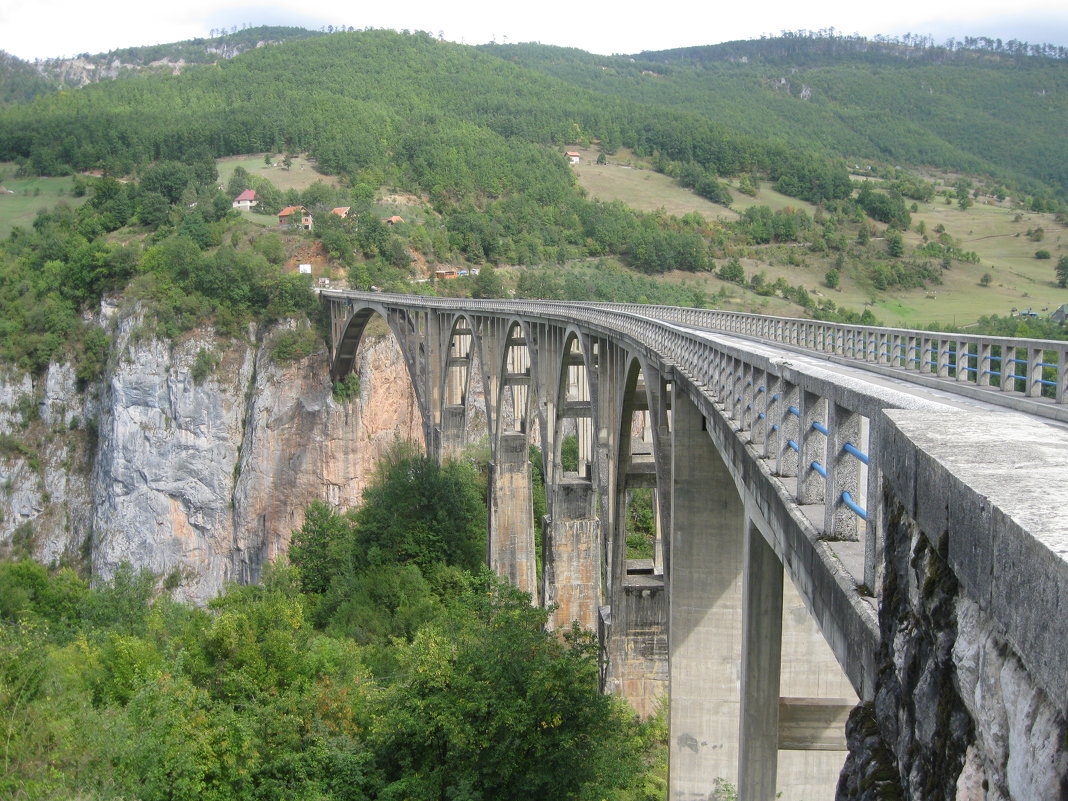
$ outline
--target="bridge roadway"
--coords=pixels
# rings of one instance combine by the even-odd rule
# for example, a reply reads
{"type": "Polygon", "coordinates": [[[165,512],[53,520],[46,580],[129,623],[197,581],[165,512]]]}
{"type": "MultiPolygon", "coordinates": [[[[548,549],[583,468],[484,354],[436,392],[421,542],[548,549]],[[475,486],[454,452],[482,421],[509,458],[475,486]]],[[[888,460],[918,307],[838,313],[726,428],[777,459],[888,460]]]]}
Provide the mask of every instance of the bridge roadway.
{"type": "MultiPolygon", "coordinates": [[[[1068,677],[1061,666],[1068,637],[1068,503],[1052,503],[1037,511],[1036,486],[1057,499],[1068,468],[1067,344],[897,330],[664,307],[523,301],[479,301],[328,291],[319,294],[331,312],[334,379],[351,370],[366,322],[376,313],[386,320],[401,346],[423,419],[426,447],[440,458],[456,453],[481,433],[491,447],[489,564],[553,609],[552,625],[580,624],[601,634],[605,683],[646,713],[670,689],[670,799],[708,799],[716,779],[737,780],[741,799],[774,798],[775,792],[828,794],[835,781],[804,775],[820,762],[814,752],[783,772],[791,748],[840,748],[844,692],[825,692],[833,683],[810,641],[791,652],[783,608],[793,586],[862,705],[887,704],[888,687],[903,684],[898,630],[919,613],[902,609],[901,586],[923,585],[921,604],[942,574],[951,571],[961,607],[974,603],[998,653],[1010,652],[1061,722],[1068,711],[1068,677]],[[639,488],[654,491],[657,534],[651,566],[626,558],[626,504],[639,488]],[[533,443],[542,448],[548,515],[532,519],[528,448],[533,443]],[[799,700],[782,694],[790,671],[819,677],[799,700]],[[577,470],[562,457],[567,439],[578,444],[577,470]],[[542,536],[544,567],[538,579],[533,538],[542,536]],[[1044,421],[1011,412],[1032,410],[1044,421]]],[[[879,721],[906,790],[918,773],[907,767],[925,754],[920,722],[910,742],[883,707],[879,721]]],[[[976,724],[975,746],[990,780],[997,783],[1007,761],[976,724]]],[[[965,667],[940,660],[947,687],[961,685],[965,667]]],[[[965,696],[936,701],[978,713],[965,696]]],[[[946,631],[916,633],[941,643],[946,631]]],[[[958,758],[954,754],[931,755],[931,764],[958,758]]]]}

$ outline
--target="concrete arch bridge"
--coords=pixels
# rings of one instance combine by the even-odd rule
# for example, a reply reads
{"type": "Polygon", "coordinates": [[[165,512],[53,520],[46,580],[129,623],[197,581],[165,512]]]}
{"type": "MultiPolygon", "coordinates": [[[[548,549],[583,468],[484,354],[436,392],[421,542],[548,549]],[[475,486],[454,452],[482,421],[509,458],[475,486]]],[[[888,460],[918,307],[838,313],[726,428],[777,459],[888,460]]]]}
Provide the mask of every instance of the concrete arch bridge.
{"type": "Polygon", "coordinates": [[[489,564],[553,611],[552,625],[579,624],[600,634],[603,688],[623,694],[644,715],[669,698],[670,799],[708,799],[735,783],[742,799],[841,797],[988,798],[1068,798],[1068,675],[1063,662],[1068,646],[1068,433],[1068,343],[940,334],[677,308],[615,304],[462,300],[323,290],[319,296],[330,311],[333,379],[348,374],[368,321],[381,316],[400,344],[420,410],[428,449],[440,458],[457,453],[477,434],[489,439],[491,458],[489,564]],[[539,445],[547,514],[534,520],[530,445],[539,445]],[[637,535],[628,521],[639,504],[652,511],[653,525],[637,535]]]}

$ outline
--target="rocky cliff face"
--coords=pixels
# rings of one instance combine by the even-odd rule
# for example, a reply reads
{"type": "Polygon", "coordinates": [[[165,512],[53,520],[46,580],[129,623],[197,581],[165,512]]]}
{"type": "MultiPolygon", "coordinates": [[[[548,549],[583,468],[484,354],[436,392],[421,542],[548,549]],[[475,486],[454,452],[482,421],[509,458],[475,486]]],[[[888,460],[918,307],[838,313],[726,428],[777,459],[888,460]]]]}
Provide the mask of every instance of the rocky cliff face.
{"type": "Polygon", "coordinates": [[[1068,799],[1068,727],[1063,714],[1030,676],[994,618],[964,595],[939,546],[945,539],[920,530],[897,498],[887,495],[884,602],[879,612],[882,631],[881,668],[874,701],[855,708],[847,726],[848,756],[838,788],[838,801],[884,801],[888,799],[943,799],[954,801],[1021,801],[1025,799],[1068,799]]]}
{"type": "Polygon", "coordinates": [[[174,344],[147,335],[140,315],[104,308],[115,336],[110,364],[101,383],[79,392],[71,366],[54,363],[43,378],[8,373],[0,382],[0,547],[28,553],[45,562],[76,561],[89,564],[95,577],[105,579],[124,561],[158,574],[182,598],[201,602],[219,593],[226,581],[255,581],[264,563],[285,552],[292,531],[302,525],[305,506],[319,498],[342,508],[357,504],[379,454],[397,437],[422,440],[422,429],[406,370],[394,340],[385,338],[363,345],[357,368],[362,382],[360,395],[341,405],[332,396],[326,347],[303,359],[280,364],[271,357],[273,332],[251,332],[258,344],[223,342],[204,329],[174,344]],[[199,352],[216,355],[217,366],[193,379],[199,352]]]}

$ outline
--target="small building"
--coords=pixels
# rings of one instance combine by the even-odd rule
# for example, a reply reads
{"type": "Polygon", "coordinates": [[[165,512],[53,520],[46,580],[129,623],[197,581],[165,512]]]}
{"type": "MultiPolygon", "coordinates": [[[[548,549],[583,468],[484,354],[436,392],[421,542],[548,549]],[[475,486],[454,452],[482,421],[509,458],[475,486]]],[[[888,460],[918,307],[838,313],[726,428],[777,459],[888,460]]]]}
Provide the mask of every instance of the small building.
{"type": "Polygon", "coordinates": [[[311,230],[313,226],[313,219],[311,213],[303,206],[288,206],[278,213],[278,223],[280,228],[286,229],[298,227],[304,230],[311,230]]]}
{"type": "Polygon", "coordinates": [[[245,211],[249,211],[253,207],[259,204],[254,190],[248,189],[237,196],[232,203],[233,208],[245,211]]]}
{"type": "Polygon", "coordinates": [[[579,152],[569,151],[564,154],[568,159],[570,164],[574,165],[580,163],[581,155],[579,152]]]}
{"type": "Polygon", "coordinates": [[[1062,304],[1050,314],[1050,318],[1055,322],[1062,324],[1068,319],[1068,304],[1062,304]]]}
{"type": "Polygon", "coordinates": [[[388,218],[383,219],[383,223],[391,226],[400,223],[404,223],[403,218],[397,215],[394,215],[388,218]]]}
{"type": "Polygon", "coordinates": [[[338,207],[331,210],[331,214],[337,215],[342,218],[346,218],[348,215],[351,207],[338,207]]]}

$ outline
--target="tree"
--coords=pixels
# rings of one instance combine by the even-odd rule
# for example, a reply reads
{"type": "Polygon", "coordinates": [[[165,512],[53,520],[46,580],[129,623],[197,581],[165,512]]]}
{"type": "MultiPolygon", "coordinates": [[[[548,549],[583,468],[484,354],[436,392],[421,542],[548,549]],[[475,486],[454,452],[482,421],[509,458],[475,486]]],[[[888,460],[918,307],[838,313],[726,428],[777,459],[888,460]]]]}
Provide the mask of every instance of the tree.
{"type": "Polygon", "coordinates": [[[227,185],[227,193],[232,199],[246,190],[251,188],[250,177],[250,173],[243,167],[239,165],[235,168],[233,175],[227,185]]]}
{"type": "Polygon", "coordinates": [[[832,289],[837,289],[840,284],[840,272],[836,269],[832,269],[825,274],[825,282],[828,287],[832,289]]]}
{"type": "Polygon", "coordinates": [[[483,564],[487,514],[480,480],[470,462],[453,461],[440,464],[404,443],[394,448],[379,464],[372,483],[365,492],[363,505],[356,513],[357,557],[371,564],[391,562],[414,563],[425,569],[434,563],[444,563],[475,571],[483,564]]]}
{"type": "Polygon", "coordinates": [[[1057,285],[1062,288],[1068,287],[1068,254],[1059,259],[1055,267],[1055,273],[1057,277],[1057,285]]]}
{"type": "Polygon", "coordinates": [[[896,258],[902,256],[904,252],[904,248],[903,237],[899,231],[892,229],[888,229],[885,233],[886,248],[889,256],[896,258]]]}
{"type": "Polygon", "coordinates": [[[491,264],[483,267],[475,278],[472,293],[472,298],[483,299],[500,298],[505,297],[505,290],[503,282],[496,270],[491,264]]]}
{"type": "Polygon", "coordinates": [[[304,523],[300,529],[293,534],[288,555],[290,561],[298,570],[302,590],[306,593],[320,594],[326,591],[336,570],[336,565],[331,553],[331,544],[353,537],[353,524],[351,518],[340,515],[323,501],[317,499],[306,509],[304,523]]]}
{"type": "Polygon", "coordinates": [[[437,799],[456,798],[513,801],[535,798],[589,800],[615,796],[614,790],[631,785],[640,767],[636,723],[618,698],[598,693],[597,643],[590,634],[574,629],[563,634],[545,631],[546,611],[531,606],[529,597],[483,571],[475,585],[454,602],[447,613],[422,628],[411,644],[399,650],[398,679],[376,701],[371,736],[385,783],[380,797],[437,799]]]}

